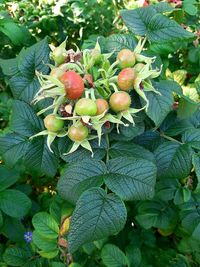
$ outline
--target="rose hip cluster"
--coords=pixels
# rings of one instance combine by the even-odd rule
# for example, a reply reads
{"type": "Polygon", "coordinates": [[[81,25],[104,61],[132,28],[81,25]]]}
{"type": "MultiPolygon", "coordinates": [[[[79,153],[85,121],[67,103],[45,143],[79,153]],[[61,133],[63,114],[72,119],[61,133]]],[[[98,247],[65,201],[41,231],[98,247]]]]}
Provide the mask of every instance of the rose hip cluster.
{"type": "Polygon", "coordinates": [[[145,89],[158,93],[153,87],[150,79],[158,76],[161,71],[151,68],[155,58],[146,57],[141,54],[145,42],[140,40],[134,51],[127,49],[123,49],[118,53],[115,61],[112,60],[114,53],[102,54],[98,42],[94,49],[81,51],[66,50],[66,42],[64,42],[58,47],[51,47],[52,51],[50,55],[56,65],[50,65],[51,70],[49,75],[44,75],[37,73],[41,86],[33,101],[34,104],[46,98],[52,98],[54,103],[37,113],[40,115],[48,111],[52,112],[44,118],[44,125],[46,129],[32,137],[43,135],[47,135],[47,143],[51,152],[51,145],[56,137],[63,137],[67,135],[73,142],[73,146],[68,153],[73,153],[80,145],[93,153],[89,141],[98,137],[100,145],[104,125],[108,126],[111,123],[117,125],[117,130],[120,123],[126,126],[132,123],[134,126],[133,114],[148,108],[148,101],[145,95],[145,89]],[[134,89],[146,101],[146,105],[138,109],[131,108],[131,100],[130,91],[134,89]]]}

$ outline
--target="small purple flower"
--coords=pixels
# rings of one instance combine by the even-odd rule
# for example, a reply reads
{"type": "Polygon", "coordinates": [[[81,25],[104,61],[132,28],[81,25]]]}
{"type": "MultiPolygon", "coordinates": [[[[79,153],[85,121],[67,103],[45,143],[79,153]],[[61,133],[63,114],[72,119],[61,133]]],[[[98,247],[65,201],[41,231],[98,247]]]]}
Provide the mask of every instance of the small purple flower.
{"type": "Polygon", "coordinates": [[[32,241],[32,232],[30,231],[26,231],[28,232],[25,232],[24,236],[24,240],[28,243],[31,243],[32,241]]]}

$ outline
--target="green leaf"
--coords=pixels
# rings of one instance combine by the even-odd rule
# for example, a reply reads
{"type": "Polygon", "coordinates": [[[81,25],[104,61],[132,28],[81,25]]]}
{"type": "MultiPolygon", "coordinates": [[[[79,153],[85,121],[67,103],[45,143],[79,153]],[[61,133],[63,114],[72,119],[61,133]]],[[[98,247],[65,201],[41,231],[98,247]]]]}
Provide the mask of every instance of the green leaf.
{"type": "Polygon", "coordinates": [[[127,266],[127,259],[125,255],[117,246],[110,244],[106,244],[103,248],[101,252],[101,257],[103,262],[105,266],[110,267],[118,267],[127,266]]]}
{"type": "Polygon", "coordinates": [[[174,199],[174,203],[175,205],[179,205],[184,203],[190,200],[191,196],[191,192],[188,188],[182,187],[178,189],[175,194],[174,199]]]}
{"type": "Polygon", "coordinates": [[[56,158],[55,154],[49,152],[46,141],[46,138],[40,137],[35,139],[31,141],[25,137],[14,133],[12,134],[8,134],[4,136],[0,137],[0,152],[5,162],[8,167],[12,167],[20,160],[22,160],[27,169],[31,171],[31,173],[35,173],[38,175],[46,175],[50,177],[54,176],[57,170],[58,164],[58,158],[56,158]]]}
{"type": "Polygon", "coordinates": [[[125,24],[129,29],[129,30],[133,32],[137,35],[141,35],[142,36],[146,35],[149,41],[157,43],[182,40],[194,38],[193,34],[183,29],[179,24],[165,16],[156,12],[156,10],[152,6],[145,8],[139,8],[132,10],[122,10],[120,13],[123,20],[125,24]]]}
{"type": "Polygon", "coordinates": [[[154,151],[159,145],[163,143],[164,139],[163,139],[158,131],[151,130],[147,130],[142,134],[134,139],[134,142],[140,145],[145,147],[147,149],[151,151],[154,151]]]}
{"type": "Polygon", "coordinates": [[[36,246],[40,249],[44,251],[51,251],[56,249],[57,247],[57,238],[53,239],[46,238],[45,236],[40,235],[40,234],[37,230],[33,232],[33,241],[36,246]]]}
{"type": "Polygon", "coordinates": [[[191,199],[191,201],[186,203],[181,206],[181,210],[180,214],[182,222],[182,225],[188,234],[190,234],[194,239],[199,240],[200,240],[200,218],[199,207],[200,201],[191,199]]]}
{"type": "Polygon", "coordinates": [[[20,177],[19,172],[17,170],[13,169],[9,169],[2,165],[0,165],[0,191],[2,191],[14,184],[20,177]]]}
{"type": "Polygon", "coordinates": [[[166,179],[166,178],[161,180],[156,183],[156,194],[160,199],[164,201],[168,201],[174,199],[174,196],[176,192],[181,186],[180,182],[176,179],[166,179]]]}
{"type": "Polygon", "coordinates": [[[119,130],[120,134],[118,133],[112,133],[113,140],[114,139],[120,141],[129,141],[133,139],[135,137],[143,133],[145,129],[145,126],[143,121],[138,117],[137,116],[134,120],[135,124],[134,128],[132,124],[131,124],[128,126],[121,125],[119,126],[119,130]]]}
{"type": "Polygon", "coordinates": [[[25,154],[24,157],[24,163],[28,170],[32,172],[34,172],[38,175],[45,175],[49,177],[54,177],[56,173],[58,166],[58,159],[54,153],[50,153],[46,142],[46,138],[41,137],[43,138],[38,137],[40,138],[36,138],[31,142],[30,143],[28,149],[25,154]]]}
{"type": "Polygon", "coordinates": [[[193,165],[197,178],[197,185],[195,191],[195,192],[199,193],[200,191],[200,155],[198,154],[193,154],[192,161],[193,165]]]}
{"type": "Polygon", "coordinates": [[[35,77],[32,79],[25,77],[21,74],[18,74],[14,76],[9,80],[9,84],[13,95],[15,99],[23,100],[29,104],[30,104],[36,93],[39,90],[40,86],[40,85],[36,77],[35,77]]]}
{"type": "Polygon", "coordinates": [[[15,247],[11,247],[6,249],[4,255],[3,253],[3,258],[5,262],[9,265],[14,266],[23,266],[30,258],[32,256],[29,251],[22,248],[15,247]]]}
{"type": "Polygon", "coordinates": [[[170,206],[167,202],[163,202],[159,200],[160,201],[149,201],[141,202],[138,206],[138,215],[135,217],[137,221],[142,227],[146,229],[151,229],[149,228],[154,227],[169,230],[167,229],[172,229],[175,227],[178,220],[178,216],[177,211],[174,207],[170,207],[170,206]]]}
{"type": "Polygon", "coordinates": [[[10,128],[12,131],[27,137],[29,137],[39,132],[43,129],[43,124],[41,119],[36,115],[31,106],[26,103],[22,101],[15,100],[13,104],[12,115],[10,124],[10,128]]]}
{"type": "Polygon", "coordinates": [[[185,30],[177,23],[175,21],[168,18],[160,14],[156,14],[150,21],[148,25],[148,28],[147,37],[151,42],[155,42],[156,43],[183,40],[187,39],[194,38],[194,34],[190,32],[185,30]]]}
{"type": "MultiPolygon", "coordinates": [[[[10,21],[4,21],[3,24],[0,25],[0,32],[2,32],[11,40],[14,45],[19,45],[23,44],[24,40],[24,33],[21,27],[13,22],[9,20],[10,21]]],[[[29,33],[28,30],[27,33],[29,33]]]]}
{"type": "Polygon", "coordinates": [[[173,102],[174,102],[171,89],[172,89],[169,83],[170,82],[162,81],[160,82],[155,84],[155,87],[161,94],[162,95],[156,94],[153,92],[145,92],[146,96],[149,101],[149,107],[146,113],[154,122],[156,126],[159,126],[168,114],[172,109],[173,102]]]}
{"type": "Polygon", "coordinates": [[[29,198],[23,193],[17,190],[11,189],[7,189],[7,190],[0,192],[0,208],[3,212],[12,217],[19,218],[24,217],[29,211],[31,207],[31,202],[29,198]]]}
{"type": "Polygon", "coordinates": [[[18,70],[17,59],[15,58],[13,59],[0,59],[0,67],[2,68],[3,74],[8,76],[12,76],[16,74],[17,74],[18,70]]]}
{"type": "Polygon", "coordinates": [[[22,243],[24,242],[24,238],[25,228],[21,221],[21,220],[7,216],[4,213],[4,222],[3,227],[2,227],[0,232],[6,237],[13,242],[17,242],[22,243]]]}
{"type": "Polygon", "coordinates": [[[74,212],[72,216],[69,233],[68,239],[69,247],[69,251],[72,253],[76,251],[79,247],[88,242],[104,238],[111,235],[116,235],[120,231],[121,231],[125,224],[127,215],[126,209],[124,204],[119,197],[114,194],[106,194],[104,190],[100,188],[93,188],[88,190],[82,194],[78,201],[74,212]]]}
{"type": "Polygon", "coordinates": [[[128,266],[130,266],[139,267],[142,259],[141,251],[137,246],[136,248],[133,244],[132,246],[128,246],[127,250],[126,248],[126,253],[129,264],[128,266]]]}
{"type": "Polygon", "coordinates": [[[61,177],[58,182],[58,191],[62,198],[74,204],[75,204],[78,199],[83,192],[92,187],[97,187],[102,185],[103,181],[103,177],[106,171],[106,168],[104,163],[96,160],[91,159],[89,160],[84,160],[71,165],[67,166],[64,173],[61,177]]]}
{"type": "Polygon", "coordinates": [[[200,126],[200,109],[199,109],[194,113],[193,114],[189,119],[189,120],[195,128],[199,128],[200,126]]]}
{"type": "Polygon", "coordinates": [[[18,161],[19,160],[24,156],[28,149],[29,143],[29,141],[24,137],[19,135],[13,134],[7,134],[7,135],[0,137],[0,153],[2,156],[4,160],[9,167],[13,167],[18,161]]]}
{"type": "Polygon", "coordinates": [[[49,69],[47,65],[49,62],[49,47],[46,39],[43,40],[21,52],[18,59],[18,66],[20,73],[12,77],[9,82],[14,98],[25,101],[25,102],[30,103],[38,90],[40,85],[35,74],[35,70],[43,73],[47,73],[49,69]]]}
{"type": "Polygon", "coordinates": [[[38,212],[40,213],[36,213],[33,217],[32,222],[35,229],[42,237],[50,239],[54,239],[58,237],[59,229],[59,227],[57,223],[53,218],[53,217],[46,212],[38,212]]]}
{"type": "MultiPolygon", "coordinates": [[[[65,267],[67,266],[63,263],[59,262],[51,262],[51,267],[65,267]]],[[[76,267],[76,266],[75,265],[75,267],[76,267]]]]}
{"type": "Polygon", "coordinates": [[[50,259],[54,258],[58,255],[59,251],[57,248],[56,250],[50,251],[38,251],[38,252],[42,257],[50,259]]]}
{"type": "Polygon", "coordinates": [[[3,225],[3,215],[0,209],[0,229],[3,225]]]}
{"type": "MultiPolygon", "coordinates": [[[[87,157],[90,161],[91,157],[91,152],[85,149],[80,147],[79,149],[72,153],[65,155],[62,154],[68,152],[69,149],[71,144],[66,140],[70,140],[67,138],[63,138],[61,139],[60,139],[58,144],[60,152],[61,157],[64,161],[69,162],[78,162],[86,159],[87,157]]],[[[105,156],[107,148],[107,144],[105,138],[102,137],[100,146],[98,145],[98,141],[97,139],[93,140],[90,142],[92,149],[94,153],[94,157],[93,158],[97,160],[101,160],[105,156]]]]}
{"type": "Polygon", "coordinates": [[[156,11],[160,13],[169,12],[173,11],[175,9],[168,3],[164,2],[160,2],[160,3],[155,4],[153,7],[156,11]]]}
{"type": "Polygon", "coordinates": [[[148,160],[154,162],[155,160],[153,153],[146,149],[141,146],[137,145],[132,142],[119,142],[112,144],[110,148],[109,149],[109,156],[112,158],[120,157],[121,156],[125,156],[139,158],[148,160]]]}
{"type": "Polygon", "coordinates": [[[22,75],[29,78],[34,76],[35,78],[35,73],[36,69],[39,72],[46,73],[49,71],[49,67],[47,65],[49,62],[49,54],[50,50],[47,40],[47,37],[28,48],[21,51],[18,62],[18,67],[22,75]]]}
{"type": "Polygon", "coordinates": [[[197,14],[198,10],[198,8],[194,5],[193,4],[188,2],[189,1],[185,2],[184,0],[183,4],[183,8],[185,12],[192,16],[195,16],[197,14]]]}
{"type": "Polygon", "coordinates": [[[137,41],[135,37],[129,34],[114,34],[106,38],[105,46],[105,50],[108,52],[115,52],[115,54],[116,54],[123,49],[127,49],[134,50],[137,44],[137,41]]]}
{"type": "Polygon", "coordinates": [[[168,141],[163,144],[162,144],[156,149],[155,154],[158,170],[158,176],[163,179],[167,178],[182,179],[186,178],[190,173],[192,166],[192,157],[193,151],[189,145],[185,144],[181,145],[181,144],[174,142],[168,141]]]}
{"type": "Polygon", "coordinates": [[[143,200],[148,199],[153,197],[154,193],[154,188],[156,180],[156,166],[152,162],[142,159],[127,157],[120,157],[110,160],[108,163],[108,172],[105,176],[105,182],[108,188],[114,192],[118,195],[124,200],[143,200]]]}
{"type": "Polygon", "coordinates": [[[187,120],[181,120],[177,118],[177,114],[174,112],[170,112],[163,122],[160,127],[161,132],[163,132],[168,136],[176,136],[183,133],[187,130],[190,129],[194,129],[194,128],[191,122],[187,120]]]}
{"type": "Polygon", "coordinates": [[[120,14],[126,26],[133,32],[137,35],[141,35],[142,36],[146,34],[148,30],[148,24],[156,13],[157,13],[155,9],[151,6],[147,8],[139,8],[132,10],[122,10],[121,9],[120,14]]]}
{"type": "Polygon", "coordinates": [[[182,140],[184,143],[188,143],[189,144],[195,148],[200,149],[200,129],[190,129],[186,131],[185,131],[182,136],[182,140]]]}

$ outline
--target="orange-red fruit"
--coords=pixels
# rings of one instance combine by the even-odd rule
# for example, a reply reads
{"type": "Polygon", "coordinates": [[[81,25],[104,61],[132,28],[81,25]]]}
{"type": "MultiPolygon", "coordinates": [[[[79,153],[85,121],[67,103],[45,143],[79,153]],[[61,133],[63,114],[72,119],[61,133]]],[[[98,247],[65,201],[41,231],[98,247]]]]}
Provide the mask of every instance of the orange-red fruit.
{"type": "Polygon", "coordinates": [[[59,79],[64,85],[67,98],[73,100],[77,99],[81,97],[85,89],[84,87],[84,83],[82,78],[79,74],[72,70],[70,70],[61,75],[61,76],[59,79]]]}
{"type": "Polygon", "coordinates": [[[117,60],[119,61],[119,67],[123,69],[124,68],[126,68],[134,66],[134,65],[136,61],[135,54],[131,50],[127,49],[124,49],[120,51],[117,56],[117,60]]]}
{"type": "Polygon", "coordinates": [[[119,88],[124,91],[128,91],[133,88],[133,85],[135,77],[136,77],[135,72],[132,68],[126,68],[124,69],[119,73],[118,78],[118,82],[117,80],[119,88]]]}
{"type": "Polygon", "coordinates": [[[109,101],[111,109],[116,112],[118,112],[126,110],[130,107],[131,103],[131,98],[130,96],[127,92],[121,91],[117,92],[116,92],[112,94],[109,101]]]}
{"type": "Polygon", "coordinates": [[[109,109],[109,107],[108,102],[104,99],[98,99],[96,100],[97,110],[96,115],[99,115],[103,113],[107,110],[109,109]]]}

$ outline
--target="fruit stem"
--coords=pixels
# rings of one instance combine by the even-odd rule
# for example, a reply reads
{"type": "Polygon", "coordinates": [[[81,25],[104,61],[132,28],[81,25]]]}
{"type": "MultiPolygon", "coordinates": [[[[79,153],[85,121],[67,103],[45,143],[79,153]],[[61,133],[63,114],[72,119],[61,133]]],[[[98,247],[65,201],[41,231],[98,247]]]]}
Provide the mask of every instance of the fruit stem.
{"type": "Polygon", "coordinates": [[[109,151],[110,145],[109,138],[108,134],[105,135],[107,146],[106,159],[106,164],[109,160],[109,151]]]}
{"type": "Polygon", "coordinates": [[[173,141],[178,143],[182,145],[183,144],[185,144],[173,138],[166,135],[162,132],[161,131],[160,136],[170,141],[173,141]]]}

